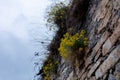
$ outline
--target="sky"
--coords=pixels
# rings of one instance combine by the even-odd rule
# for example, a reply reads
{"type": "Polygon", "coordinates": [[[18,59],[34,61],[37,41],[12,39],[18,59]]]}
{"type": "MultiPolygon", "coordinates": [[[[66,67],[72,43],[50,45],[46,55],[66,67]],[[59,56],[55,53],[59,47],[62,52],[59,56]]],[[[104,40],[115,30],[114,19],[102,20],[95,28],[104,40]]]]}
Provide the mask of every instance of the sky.
{"type": "MultiPolygon", "coordinates": [[[[46,55],[44,54],[46,51],[46,47],[50,42],[52,39],[54,35],[54,32],[49,30],[48,26],[47,28],[46,25],[46,9],[54,2],[52,1],[57,1],[55,0],[0,0],[0,80],[33,80],[36,72],[37,72],[39,67],[35,67],[34,63],[39,62],[39,65],[41,68],[41,64],[45,58],[46,55]],[[39,52],[40,56],[38,57],[36,57],[34,56],[35,52],[39,52]],[[44,45],[43,45],[40,43],[43,42],[48,42],[44,45]]],[[[57,0],[60,1],[65,1],[63,0],[57,0]]]]}
{"type": "MultiPolygon", "coordinates": [[[[53,32],[49,31],[49,30],[45,25],[45,11],[47,7],[51,4],[50,0],[0,0],[0,80],[33,80],[35,74],[34,63],[36,61],[38,61],[38,58],[34,57],[34,53],[37,52],[44,52],[44,50],[40,42],[41,41],[47,40],[51,40],[52,38],[48,36],[54,35],[53,34],[53,32]]],[[[40,54],[39,61],[45,56],[44,54],[40,54]]]]}

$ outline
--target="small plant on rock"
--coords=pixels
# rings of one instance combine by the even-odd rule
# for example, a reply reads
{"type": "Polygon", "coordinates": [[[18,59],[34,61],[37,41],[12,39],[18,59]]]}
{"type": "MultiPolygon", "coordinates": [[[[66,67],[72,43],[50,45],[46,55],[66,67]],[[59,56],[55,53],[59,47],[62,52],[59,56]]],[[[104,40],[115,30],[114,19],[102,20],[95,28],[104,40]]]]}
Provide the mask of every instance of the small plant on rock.
{"type": "Polygon", "coordinates": [[[55,25],[56,25],[61,28],[63,28],[64,24],[65,26],[66,18],[67,14],[68,6],[67,6],[62,2],[55,4],[50,10],[48,13],[48,17],[47,21],[50,25],[48,26],[53,27],[55,25]]]}
{"type": "Polygon", "coordinates": [[[44,78],[46,80],[50,80],[50,78],[51,74],[55,74],[56,73],[56,69],[58,64],[58,61],[49,60],[49,58],[45,63],[43,67],[43,74],[45,75],[44,78]]]}
{"type": "Polygon", "coordinates": [[[58,50],[59,50],[61,56],[65,59],[72,59],[74,55],[75,56],[80,55],[84,53],[82,53],[85,47],[87,47],[88,43],[88,38],[85,37],[86,30],[85,32],[85,30],[81,30],[81,32],[79,33],[73,34],[75,35],[69,35],[71,34],[67,33],[63,36],[65,37],[61,39],[61,41],[60,46],[58,50]]]}

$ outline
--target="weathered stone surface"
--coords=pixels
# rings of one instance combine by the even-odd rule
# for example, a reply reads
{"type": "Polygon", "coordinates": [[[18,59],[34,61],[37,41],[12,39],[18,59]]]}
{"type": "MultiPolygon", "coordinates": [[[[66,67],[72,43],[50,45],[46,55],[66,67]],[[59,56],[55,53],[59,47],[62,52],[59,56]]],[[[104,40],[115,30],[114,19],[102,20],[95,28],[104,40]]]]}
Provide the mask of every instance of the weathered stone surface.
{"type": "Polygon", "coordinates": [[[94,62],[96,62],[101,54],[102,53],[101,49],[99,49],[94,59],[94,62]]]}
{"type": "Polygon", "coordinates": [[[80,79],[81,80],[85,80],[87,73],[88,72],[85,72],[80,79]]]}
{"type": "Polygon", "coordinates": [[[113,29],[117,27],[113,25],[116,25],[116,23],[119,17],[118,18],[118,14],[117,16],[115,12],[111,13],[114,15],[110,16],[113,18],[110,20],[108,27],[109,25],[110,30],[114,30],[113,29]]]}
{"type": "Polygon", "coordinates": [[[106,32],[104,32],[102,36],[98,42],[97,43],[95,47],[94,46],[95,53],[99,50],[103,43],[106,41],[110,34],[107,30],[106,32]]]}
{"type": "Polygon", "coordinates": [[[104,33],[98,42],[93,49],[92,53],[91,54],[87,60],[86,61],[86,65],[85,63],[86,68],[91,62],[92,64],[92,60],[95,56],[97,52],[105,41],[106,41],[109,36],[110,35],[108,31],[104,32],[104,33]]]}
{"type": "Polygon", "coordinates": [[[113,8],[117,10],[120,8],[120,0],[114,0],[113,3],[113,8]]]}
{"type": "Polygon", "coordinates": [[[79,70],[78,77],[78,78],[82,78],[80,77],[84,74],[85,70],[85,66],[80,72],[79,70]]]}
{"type": "Polygon", "coordinates": [[[70,67],[66,67],[63,71],[61,77],[63,74],[62,80],[66,80],[66,79],[68,76],[71,70],[70,71],[70,67]]]}
{"type": "Polygon", "coordinates": [[[89,48],[91,48],[95,46],[95,42],[97,38],[97,36],[95,36],[96,28],[95,28],[93,29],[92,29],[88,36],[90,37],[88,37],[90,41],[89,42],[89,46],[88,44],[89,48]]]}
{"type": "Polygon", "coordinates": [[[94,76],[89,79],[90,80],[96,80],[95,76],[94,76]]]}
{"type": "MultiPolygon", "coordinates": [[[[60,76],[56,76],[58,77],[54,80],[66,80],[72,70],[70,63],[65,61],[64,59],[61,59],[61,65],[59,65],[58,70],[58,72],[60,73],[56,74],[60,76]]],[[[51,79],[53,80],[52,77],[51,79]]]]}
{"type": "Polygon", "coordinates": [[[120,25],[118,25],[118,26],[110,37],[110,39],[109,37],[103,46],[102,54],[105,55],[108,53],[110,49],[115,43],[120,36],[120,25]]]}
{"type": "Polygon", "coordinates": [[[98,8],[95,13],[95,16],[94,21],[98,21],[105,16],[105,15],[107,11],[105,7],[109,0],[101,0],[100,4],[99,4],[98,8]]]}
{"type": "Polygon", "coordinates": [[[116,68],[115,72],[120,75],[120,64],[119,62],[116,66],[116,68]]]}
{"type": "Polygon", "coordinates": [[[88,80],[86,77],[85,80],[88,80]]]}
{"type": "Polygon", "coordinates": [[[120,75],[116,75],[115,78],[116,76],[116,80],[120,80],[120,75]]]}
{"type": "Polygon", "coordinates": [[[66,79],[69,80],[74,80],[73,76],[74,78],[73,74],[73,70],[69,75],[70,76],[66,79]]]}
{"type": "Polygon", "coordinates": [[[97,79],[103,76],[107,71],[109,69],[116,64],[116,63],[120,58],[120,45],[118,45],[110,54],[107,59],[102,63],[104,64],[101,64],[101,65],[97,70],[95,73],[96,79],[97,79]]]}
{"type": "Polygon", "coordinates": [[[107,74],[105,74],[102,79],[105,80],[107,76],[107,74]]]}
{"type": "Polygon", "coordinates": [[[116,80],[120,80],[120,63],[118,63],[115,68],[115,70],[114,74],[116,78],[116,80]]]}
{"type": "Polygon", "coordinates": [[[104,18],[101,23],[99,27],[98,28],[98,33],[100,33],[102,29],[103,30],[105,28],[111,16],[111,13],[112,7],[109,0],[109,3],[108,0],[104,1],[106,0],[102,0],[100,11],[102,11],[98,14],[100,15],[96,17],[99,18],[98,20],[100,20],[102,18],[104,18]],[[110,6],[108,8],[105,6],[110,6]],[[104,2],[105,2],[105,3],[104,4],[104,2]]]}
{"type": "Polygon", "coordinates": [[[93,66],[88,73],[87,77],[89,78],[97,68],[100,64],[101,60],[100,58],[93,66]]]}
{"type": "Polygon", "coordinates": [[[85,62],[85,67],[89,67],[87,66],[92,63],[92,60],[95,55],[94,49],[91,54],[87,59],[85,62]]]}
{"type": "Polygon", "coordinates": [[[111,74],[110,74],[108,78],[108,80],[116,80],[115,76],[111,74]]]}

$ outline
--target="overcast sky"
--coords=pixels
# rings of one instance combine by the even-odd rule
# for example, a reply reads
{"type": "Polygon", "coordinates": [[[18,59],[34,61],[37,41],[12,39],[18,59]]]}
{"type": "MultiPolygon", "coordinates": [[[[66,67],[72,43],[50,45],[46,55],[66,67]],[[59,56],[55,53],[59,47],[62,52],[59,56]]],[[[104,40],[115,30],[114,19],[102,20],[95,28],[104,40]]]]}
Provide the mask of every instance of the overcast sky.
{"type": "MultiPolygon", "coordinates": [[[[53,33],[54,32],[50,31],[49,30],[46,26],[45,21],[46,9],[52,2],[49,1],[57,1],[55,0],[0,0],[0,80],[33,80],[35,73],[34,65],[33,63],[37,61],[38,62],[42,63],[41,59],[43,60],[45,56],[44,54],[43,54],[46,49],[41,45],[40,41],[48,41],[52,39],[53,33]],[[33,56],[35,52],[39,52],[40,53],[40,57],[37,58],[33,56]]],[[[62,1],[64,0],[60,0],[58,1],[62,1]]]]}
{"type": "MultiPolygon", "coordinates": [[[[40,43],[37,42],[37,39],[39,42],[39,40],[41,41],[45,39],[49,38],[49,35],[52,35],[52,31],[50,34],[50,31],[48,36],[47,32],[48,34],[48,30],[45,26],[45,21],[44,16],[46,7],[51,4],[50,3],[48,0],[0,0],[0,80],[32,80],[34,76],[35,75],[33,62],[35,61],[34,58],[34,52],[38,52],[42,51],[43,48],[42,48],[40,43]]],[[[43,56],[42,53],[41,56],[43,56]]]]}

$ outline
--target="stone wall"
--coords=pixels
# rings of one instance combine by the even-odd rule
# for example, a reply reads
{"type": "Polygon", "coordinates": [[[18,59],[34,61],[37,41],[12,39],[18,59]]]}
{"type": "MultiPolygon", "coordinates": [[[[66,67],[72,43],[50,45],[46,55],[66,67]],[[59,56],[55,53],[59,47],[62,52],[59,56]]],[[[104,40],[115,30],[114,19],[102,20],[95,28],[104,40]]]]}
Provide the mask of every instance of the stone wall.
{"type": "Polygon", "coordinates": [[[73,69],[69,63],[70,62],[66,62],[63,60],[61,60],[61,64],[59,66],[58,72],[57,76],[55,80],[120,80],[120,0],[91,0],[90,5],[88,10],[84,27],[87,29],[89,41],[89,46],[85,53],[83,54],[86,54],[84,58],[84,66],[81,68],[79,68],[73,69]]]}

